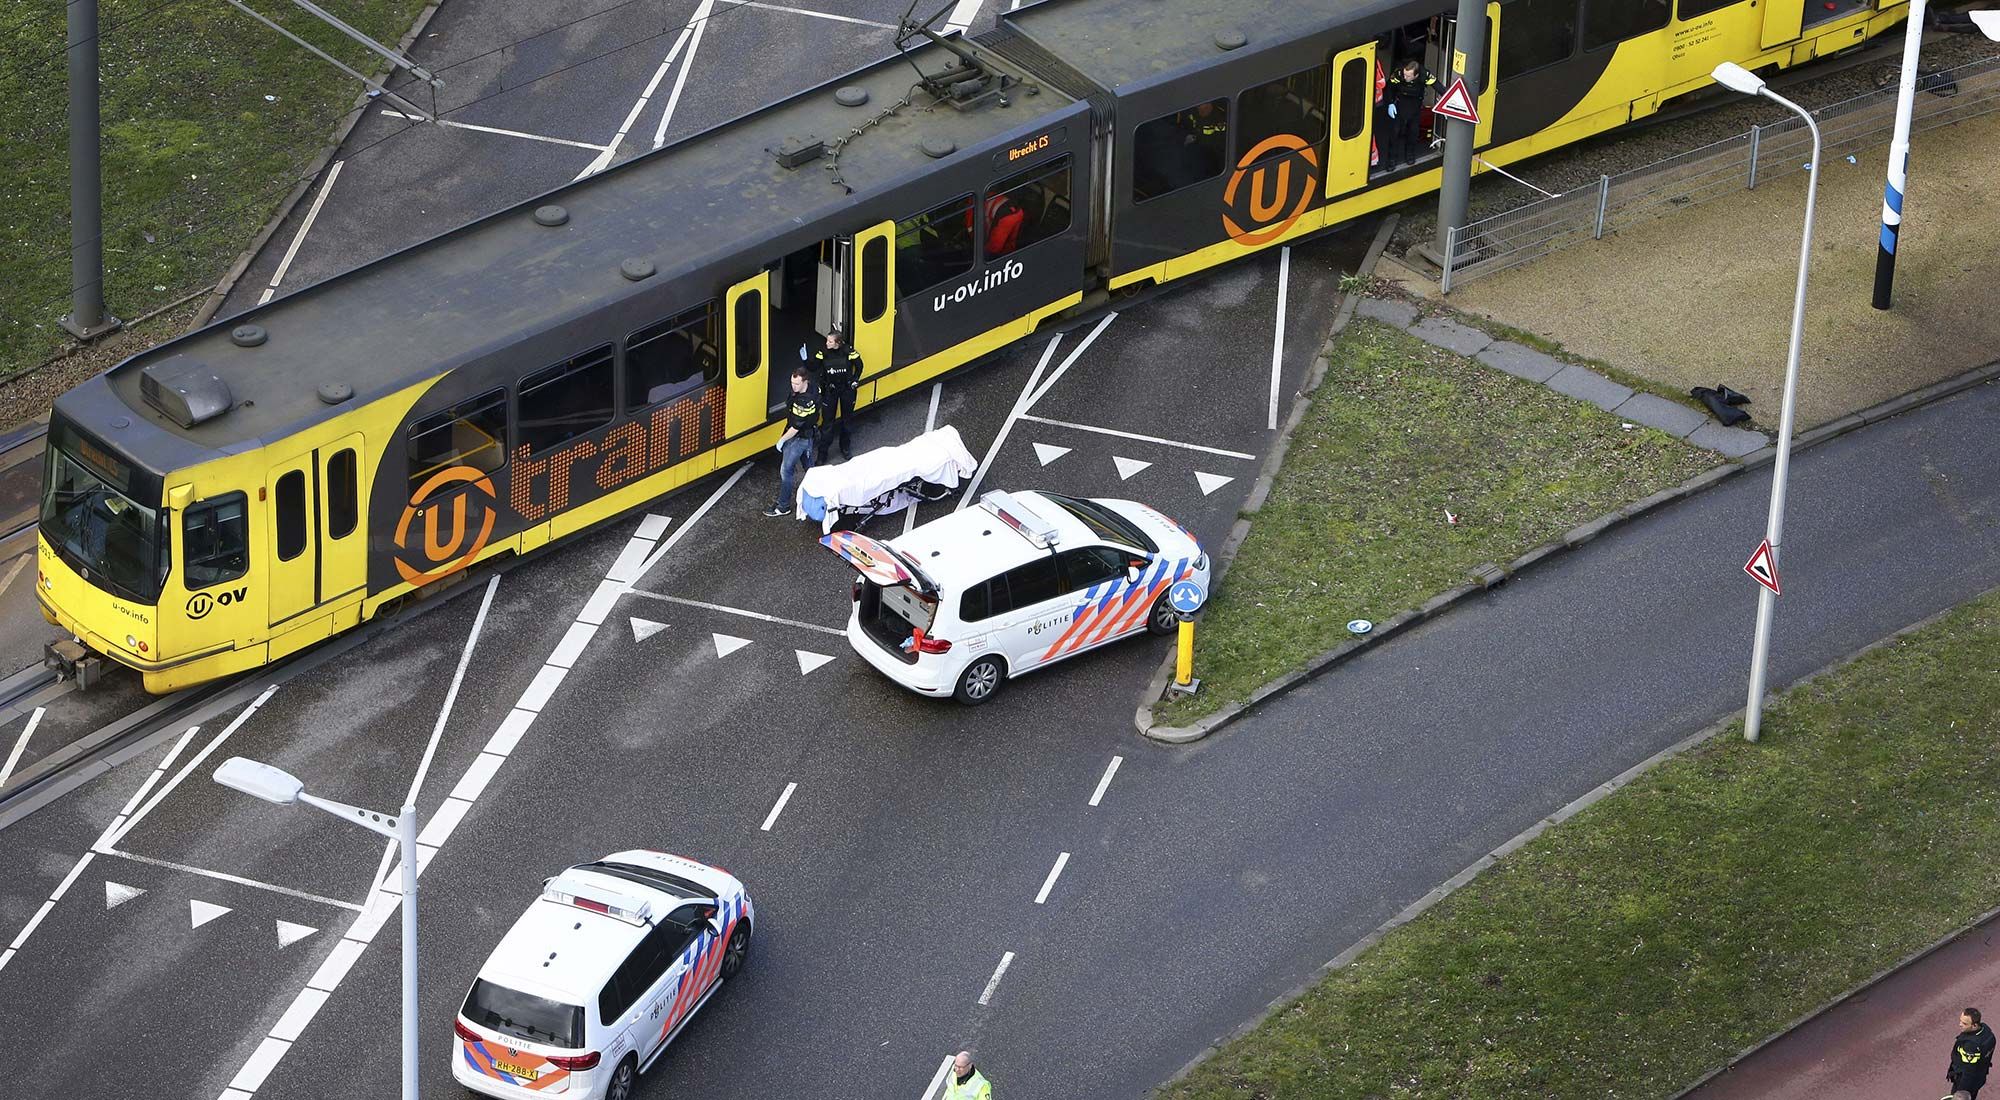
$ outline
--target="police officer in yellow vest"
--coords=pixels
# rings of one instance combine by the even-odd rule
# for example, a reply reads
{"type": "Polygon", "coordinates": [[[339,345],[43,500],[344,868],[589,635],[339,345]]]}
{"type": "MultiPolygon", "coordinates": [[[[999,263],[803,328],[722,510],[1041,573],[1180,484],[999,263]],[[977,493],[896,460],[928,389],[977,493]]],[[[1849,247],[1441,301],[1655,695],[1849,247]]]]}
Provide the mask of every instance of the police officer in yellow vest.
{"type": "Polygon", "coordinates": [[[992,1090],[990,1084],[974,1066],[969,1052],[961,1051],[954,1058],[951,1079],[947,1081],[942,1100],[992,1100],[992,1090]]]}

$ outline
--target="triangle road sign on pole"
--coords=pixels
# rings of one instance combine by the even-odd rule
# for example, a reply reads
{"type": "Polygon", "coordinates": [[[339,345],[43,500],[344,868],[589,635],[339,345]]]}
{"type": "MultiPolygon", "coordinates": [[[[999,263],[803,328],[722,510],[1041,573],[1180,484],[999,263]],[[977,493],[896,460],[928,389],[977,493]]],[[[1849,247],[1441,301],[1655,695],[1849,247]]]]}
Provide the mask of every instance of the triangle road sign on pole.
{"type": "Polygon", "coordinates": [[[1436,115],[1477,125],[1479,121],[1476,102],[1470,94],[1462,77],[1455,77],[1453,81],[1432,107],[1436,115]]]}
{"type": "Polygon", "coordinates": [[[1744,567],[1745,572],[1774,595],[1781,595],[1780,583],[1773,558],[1773,549],[1768,539],[1761,542],[1758,547],[1744,567]]]}

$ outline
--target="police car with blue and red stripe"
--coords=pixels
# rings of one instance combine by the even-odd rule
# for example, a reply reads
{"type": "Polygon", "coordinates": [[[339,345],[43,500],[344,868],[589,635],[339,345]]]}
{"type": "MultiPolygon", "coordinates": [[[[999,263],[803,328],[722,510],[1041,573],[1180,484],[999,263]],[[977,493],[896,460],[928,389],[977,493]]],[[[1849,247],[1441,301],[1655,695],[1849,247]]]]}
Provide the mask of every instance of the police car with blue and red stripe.
{"type": "Polygon", "coordinates": [[[518,1100],[554,1096],[575,1100],[629,1100],[636,1082],[716,991],[739,972],[746,959],[754,924],[754,908],[744,885],[725,870],[658,851],[633,850],[569,868],[546,881],[542,892],[494,949],[469,989],[456,1020],[452,1057],[454,1079],[477,1093],[518,1100]]]}
{"type": "Polygon", "coordinates": [[[990,700],[1005,680],[1139,632],[1170,633],[1179,619],[1166,594],[1175,581],[1210,582],[1210,561],[1191,531],[1144,504],[1126,500],[1074,498],[1050,492],[991,492],[977,504],[917,527],[899,538],[881,542],[853,531],[836,531],[820,541],[858,571],[846,634],[852,647],[882,674],[916,692],[977,704],[990,700]]]}

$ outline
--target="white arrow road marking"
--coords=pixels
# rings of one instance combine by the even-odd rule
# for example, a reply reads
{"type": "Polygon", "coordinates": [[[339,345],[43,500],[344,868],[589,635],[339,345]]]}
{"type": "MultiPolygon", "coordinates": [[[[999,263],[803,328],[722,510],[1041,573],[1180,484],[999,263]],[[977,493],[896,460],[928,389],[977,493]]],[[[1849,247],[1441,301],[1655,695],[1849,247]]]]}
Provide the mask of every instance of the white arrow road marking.
{"type": "Polygon", "coordinates": [[[795,650],[802,676],[808,674],[834,659],[832,656],[820,654],[802,650],[795,650]]]}
{"type": "Polygon", "coordinates": [[[750,640],[719,633],[712,634],[718,658],[725,657],[749,644],[750,640]]]}
{"type": "Polygon", "coordinates": [[[297,941],[316,933],[319,929],[282,920],[276,920],[276,928],[279,945],[281,949],[297,941]]]}
{"type": "Polygon", "coordinates": [[[106,906],[107,910],[113,908],[146,892],[145,890],[106,880],[105,884],[106,906]]]}
{"type": "Polygon", "coordinates": [[[1195,476],[1204,496],[1209,495],[1223,486],[1233,481],[1235,477],[1196,471],[1195,476]]]}
{"type": "Polygon", "coordinates": [[[211,921],[232,911],[229,907],[221,906],[195,899],[190,899],[191,928],[198,928],[211,921]]]}
{"type": "Polygon", "coordinates": [[[1046,466],[1057,459],[1069,453],[1073,449],[1037,442],[1032,444],[1041,466],[1046,466]]]}
{"type": "Polygon", "coordinates": [[[630,621],[635,642],[641,642],[667,628],[668,624],[661,623],[637,617],[631,617],[630,621]]]}
{"type": "Polygon", "coordinates": [[[1114,456],[1114,462],[1119,472],[1120,480],[1125,480],[1150,467],[1153,463],[1118,456],[1114,456]]]}

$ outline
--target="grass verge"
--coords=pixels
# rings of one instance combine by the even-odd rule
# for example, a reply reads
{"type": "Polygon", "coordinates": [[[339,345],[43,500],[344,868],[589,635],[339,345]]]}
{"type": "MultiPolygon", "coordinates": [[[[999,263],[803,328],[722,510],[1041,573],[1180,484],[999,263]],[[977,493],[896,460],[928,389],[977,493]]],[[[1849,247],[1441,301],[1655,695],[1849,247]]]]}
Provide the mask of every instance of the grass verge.
{"type": "MultiPolygon", "coordinates": [[[[101,157],[106,305],[115,316],[131,319],[216,280],[298,180],[361,88],[350,78],[226,4],[147,0],[102,0],[100,13],[101,157]]],[[[0,382],[35,368],[70,341],[56,321],[69,310],[70,282],[64,7],[40,0],[0,20],[0,132],[10,136],[0,147],[0,245],[8,254],[7,277],[0,281],[0,382]]],[[[293,5],[260,0],[256,6],[275,21],[364,73],[376,69],[378,58],[293,5]]],[[[350,0],[339,12],[352,25],[393,47],[423,7],[423,0],[350,0]]]]}
{"type": "Polygon", "coordinates": [[[1387,1097],[1668,1097],[1740,1050],[1990,908],[2000,887],[2000,866],[1988,857],[2000,839],[2000,591],[1792,691],[1768,710],[1764,741],[1749,746],[1731,731],[1659,767],[1514,853],[1165,1091],[1167,1100],[1387,1097]]]}
{"type": "Polygon", "coordinates": [[[1204,616],[1196,651],[1202,694],[1159,703],[1154,717],[1161,726],[1185,725],[1295,669],[1347,637],[1344,624],[1353,618],[1385,619],[1459,583],[1483,562],[1503,563],[1591,518],[1694,476],[1715,464],[1716,456],[1649,429],[1623,430],[1617,417],[1430,345],[1391,327],[1356,317],[1329,349],[1329,370],[1291,444],[1274,485],[1204,616]]]}

